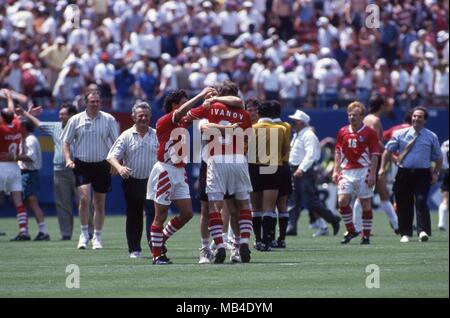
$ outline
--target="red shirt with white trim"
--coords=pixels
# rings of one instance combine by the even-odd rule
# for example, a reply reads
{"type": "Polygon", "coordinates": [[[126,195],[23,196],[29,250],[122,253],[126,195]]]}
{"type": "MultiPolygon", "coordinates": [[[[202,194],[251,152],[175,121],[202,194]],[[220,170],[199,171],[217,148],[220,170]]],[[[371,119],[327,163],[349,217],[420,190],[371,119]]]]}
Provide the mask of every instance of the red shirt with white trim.
{"type": "MultiPolygon", "coordinates": [[[[230,125],[238,123],[241,129],[245,130],[252,127],[251,119],[247,111],[241,108],[235,108],[227,106],[221,103],[213,103],[208,110],[204,106],[200,106],[189,111],[187,114],[196,119],[201,119],[206,118],[209,123],[213,123],[221,125],[230,125]]],[[[228,150],[226,146],[230,141],[225,135],[225,139],[221,138],[222,144],[222,154],[226,154],[228,150]]],[[[244,154],[239,151],[238,144],[235,136],[233,142],[232,154],[244,154]]],[[[210,150],[210,155],[215,155],[212,147],[210,150]]]]}
{"type": "Polygon", "coordinates": [[[15,117],[9,126],[5,123],[0,124],[0,153],[7,153],[14,154],[15,156],[19,155],[20,150],[21,134],[21,124],[19,118],[15,117]]]}
{"type": "Polygon", "coordinates": [[[189,154],[182,150],[186,150],[186,134],[188,133],[186,129],[187,125],[181,122],[182,121],[176,123],[173,121],[176,110],[175,110],[165,115],[158,120],[156,124],[156,132],[159,144],[157,156],[158,161],[178,167],[184,167],[189,159],[189,154]],[[175,135],[171,138],[172,131],[175,135]],[[175,129],[179,129],[179,131],[174,131],[175,129]]]}
{"type": "Polygon", "coordinates": [[[376,131],[369,127],[364,125],[357,131],[353,131],[350,125],[340,128],[337,137],[336,148],[341,154],[341,163],[335,163],[340,165],[341,169],[357,169],[371,166],[371,155],[380,155],[381,151],[376,131]]]}

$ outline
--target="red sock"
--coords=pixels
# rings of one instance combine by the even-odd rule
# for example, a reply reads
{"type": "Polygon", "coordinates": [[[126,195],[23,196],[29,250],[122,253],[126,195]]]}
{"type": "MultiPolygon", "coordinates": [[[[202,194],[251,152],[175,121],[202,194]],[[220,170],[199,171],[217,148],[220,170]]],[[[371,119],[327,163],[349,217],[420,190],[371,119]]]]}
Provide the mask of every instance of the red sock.
{"type": "Polygon", "coordinates": [[[220,213],[216,212],[214,212],[209,214],[209,218],[208,229],[210,233],[210,234],[214,241],[217,249],[222,248],[224,247],[223,242],[222,231],[223,233],[223,222],[220,213]]]}
{"type": "Polygon", "coordinates": [[[163,231],[163,235],[164,241],[165,242],[173,235],[184,225],[178,216],[172,218],[165,227],[163,231]]]}
{"type": "Polygon", "coordinates": [[[372,224],[373,215],[372,210],[367,210],[369,211],[363,211],[362,214],[362,222],[363,236],[369,238],[371,234],[371,230],[372,224]]]}
{"type": "Polygon", "coordinates": [[[252,214],[251,210],[242,210],[240,211],[239,222],[241,237],[241,243],[244,244],[248,244],[249,242],[250,236],[253,230],[252,214]]]}
{"type": "Polygon", "coordinates": [[[155,259],[161,255],[162,251],[162,247],[164,242],[163,233],[163,228],[152,225],[151,228],[152,251],[153,260],[154,259],[155,259]]]}
{"type": "Polygon", "coordinates": [[[27,229],[28,223],[28,218],[26,210],[24,206],[23,205],[19,205],[21,206],[16,207],[16,215],[19,227],[19,232],[22,233],[28,233],[28,227],[27,229]]]}
{"type": "Polygon", "coordinates": [[[353,233],[356,231],[353,222],[353,215],[351,207],[347,205],[346,207],[340,207],[339,210],[342,216],[342,218],[348,232],[353,233]]]}

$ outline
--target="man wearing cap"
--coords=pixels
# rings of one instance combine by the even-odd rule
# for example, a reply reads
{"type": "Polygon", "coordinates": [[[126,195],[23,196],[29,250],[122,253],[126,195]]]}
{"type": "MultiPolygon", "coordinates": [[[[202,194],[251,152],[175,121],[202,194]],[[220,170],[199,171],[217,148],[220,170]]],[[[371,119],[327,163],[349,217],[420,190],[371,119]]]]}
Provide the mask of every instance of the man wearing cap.
{"type": "Polygon", "coordinates": [[[334,26],[329,23],[329,19],[326,17],[320,17],[317,22],[317,26],[319,29],[317,35],[317,39],[319,44],[321,48],[326,48],[324,47],[331,49],[331,41],[333,38],[337,39],[339,38],[339,34],[338,30],[334,26]]]}
{"type": "Polygon", "coordinates": [[[20,58],[18,54],[12,53],[9,57],[9,64],[1,71],[0,76],[0,81],[7,85],[11,90],[22,93],[23,92],[22,81],[22,70],[20,64],[20,58]]]}
{"type": "Polygon", "coordinates": [[[75,60],[71,60],[68,64],[59,74],[58,78],[55,84],[53,91],[53,96],[56,100],[58,104],[62,104],[65,102],[72,102],[77,96],[81,94],[81,91],[85,84],[84,76],[82,74],[79,63],[75,60]]]}
{"type": "Polygon", "coordinates": [[[442,57],[444,61],[448,64],[449,64],[449,33],[445,31],[439,31],[437,35],[437,41],[441,47],[442,46],[443,46],[442,53],[442,57]]]}
{"type": "Polygon", "coordinates": [[[423,29],[421,29],[417,32],[418,38],[418,39],[410,44],[409,50],[409,54],[415,59],[416,59],[416,62],[421,59],[424,59],[427,52],[431,52],[435,57],[437,57],[437,53],[435,49],[432,45],[432,44],[426,41],[426,37],[427,31],[423,29]]]}
{"type": "MultiPolygon", "coordinates": [[[[321,151],[319,141],[313,130],[309,127],[310,117],[301,110],[297,110],[294,114],[289,116],[293,121],[292,127],[295,132],[292,138],[289,160],[293,177],[292,182],[293,190],[289,198],[289,206],[288,210],[289,214],[288,235],[297,235],[297,223],[300,215],[302,202],[310,212],[317,214],[333,226],[333,234],[335,235],[339,232],[339,227],[340,218],[332,213],[318,197],[318,190],[315,184],[315,177],[314,166],[315,162],[319,160],[321,151]]],[[[314,236],[328,235],[328,231],[326,223],[322,220],[319,231],[314,236]]]]}
{"type": "Polygon", "coordinates": [[[60,36],[56,38],[55,43],[54,44],[46,48],[39,54],[39,58],[43,60],[47,66],[49,70],[48,81],[50,87],[53,87],[63,66],[64,62],[70,53],[66,47],[66,40],[60,36]]]}
{"type": "Polygon", "coordinates": [[[113,86],[115,68],[113,64],[109,62],[109,55],[106,51],[100,54],[100,62],[94,68],[94,79],[97,85],[101,95],[102,100],[108,105],[104,106],[111,106],[112,96],[112,84],[113,86]]]}
{"type": "Polygon", "coordinates": [[[240,28],[241,32],[247,32],[249,29],[249,25],[252,24],[254,25],[256,30],[259,32],[264,22],[264,17],[257,10],[253,9],[253,5],[252,1],[244,1],[242,5],[243,9],[238,13],[239,19],[240,28]]]}

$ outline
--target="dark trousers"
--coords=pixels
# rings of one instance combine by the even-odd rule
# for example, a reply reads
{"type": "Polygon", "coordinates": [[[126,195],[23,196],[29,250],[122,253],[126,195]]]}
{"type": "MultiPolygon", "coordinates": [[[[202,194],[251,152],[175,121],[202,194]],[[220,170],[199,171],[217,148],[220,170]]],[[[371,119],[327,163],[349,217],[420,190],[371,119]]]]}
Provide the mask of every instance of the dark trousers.
{"type": "Polygon", "coordinates": [[[301,178],[297,178],[293,176],[294,172],[297,170],[298,166],[291,166],[293,191],[289,197],[288,205],[289,219],[289,226],[296,229],[298,220],[301,212],[302,206],[306,207],[311,212],[315,212],[327,222],[332,224],[338,222],[338,218],[331,212],[319,198],[319,192],[316,186],[314,172],[313,168],[311,168],[305,172],[301,178]]]}
{"type": "Polygon", "coordinates": [[[429,235],[431,235],[431,219],[427,201],[429,191],[431,184],[431,173],[430,169],[409,169],[399,168],[394,184],[393,189],[397,206],[397,209],[400,235],[405,235],[412,236],[413,232],[414,206],[417,214],[417,233],[424,231],[429,235]]]}
{"type": "Polygon", "coordinates": [[[146,199],[147,183],[148,179],[136,179],[131,177],[123,180],[122,186],[127,207],[126,230],[126,234],[129,252],[134,252],[138,251],[141,252],[141,243],[143,224],[143,212],[145,209],[146,221],[146,231],[148,244],[150,244],[150,227],[154,218],[154,202],[146,199]]]}

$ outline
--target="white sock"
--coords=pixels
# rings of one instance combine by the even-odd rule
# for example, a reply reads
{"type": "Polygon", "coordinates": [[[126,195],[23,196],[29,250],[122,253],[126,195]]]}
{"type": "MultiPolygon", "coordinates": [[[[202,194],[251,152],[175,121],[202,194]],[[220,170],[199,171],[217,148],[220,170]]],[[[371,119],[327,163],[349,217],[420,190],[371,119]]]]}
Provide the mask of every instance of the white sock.
{"type": "Polygon", "coordinates": [[[396,230],[399,228],[398,222],[398,218],[395,212],[392,204],[389,200],[385,200],[380,202],[381,207],[385,212],[389,219],[395,231],[396,230]]]}
{"type": "Polygon", "coordinates": [[[229,242],[233,242],[234,233],[232,229],[231,225],[229,225],[228,230],[227,236],[228,235],[227,241],[229,242]]]}
{"type": "Polygon", "coordinates": [[[45,222],[40,223],[38,224],[39,228],[39,232],[46,234],[48,234],[48,233],[45,222]]]}
{"type": "Polygon", "coordinates": [[[325,222],[323,218],[319,218],[317,221],[320,229],[327,229],[328,227],[326,222],[325,222]]]}
{"type": "Polygon", "coordinates": [[[206,239],[202,239],[201,242],[202,249],[203,248],[208,248],[209,246],[209,240],[207,237],[206,239]]]}
{"type": "Polygon", "coordinates": [[[442,227],[445,228],[446,226],[446,214],[448,213],[449,209],[448,205],[446,203],[442,202],[441,203],[439,206],[438,212],[439,218],[438,227],[442,227]]]}
{"type": "Polygon", "coordinates": [[[361,232],[362,228],[362,207],[359,200],[360,199],[356,199],[354,203],[353,210],[353,221],[355,229],[357,232],[361,232]]]}
{"type": "Polygon", "coordinates": [[[82,234],[86,237],[89,237],[88,226],[89,225],[81,225],[81,230],[82,234]]]}
{"type": "Polygon", "coordinates": [[[101,235],[102,231],[100,230],[94,230],[94,236],[97,237],[101,237],[101,235]]]}

